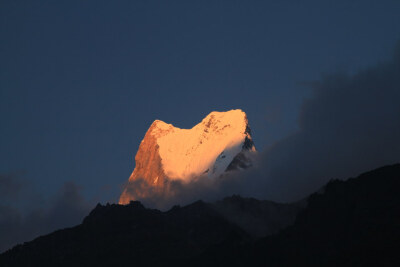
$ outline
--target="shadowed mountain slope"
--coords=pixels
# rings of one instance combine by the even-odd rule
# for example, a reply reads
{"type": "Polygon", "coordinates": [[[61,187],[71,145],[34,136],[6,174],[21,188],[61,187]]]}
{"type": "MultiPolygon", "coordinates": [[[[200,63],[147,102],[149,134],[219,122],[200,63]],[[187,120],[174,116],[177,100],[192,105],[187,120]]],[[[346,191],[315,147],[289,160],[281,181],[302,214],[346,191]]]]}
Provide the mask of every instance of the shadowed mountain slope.
{"type": "Polygon", "coordinates": [[[400,262],[398,251],[400,243],[400,195],[398,191],[400,183],[400,163],[371,171],[345,181],[332,180],[320,192],[312,194],[307,200],[307,207],[301,209],[302,203],[288,205],[234,196],[212,204],[199,201],[184,207],[176,206],[166,212],[145,208],[138,202],[132,202],[128,205],[98,205],[84,220],[82,224],[75,227],[58,231],[18,246],[0,255],[0,266],[136,266],[262,266],[398,266],[400,262]],[[273,235],[260,238],[255,238],[264,233],[273,235]],[[293,225],[289,226],[296,213],[298,214],[293,225]]]}
{"type": "Polygon", "coordinates": [[[255,237],[270,233],[293,223],[296,213],[301,209],[297,205],[281,204],[268,201],[262,201],[234,196],[215,203],[206,203],[200,200],[184,207],[176,206],[166,212],[145,208],[139,201],[133,201],[126,205],[97,205],[84,220],[82,224],[75,227],[57,231],[17,246],[0,256],[0,265],[11,266],[40,266],[44,262],[48,264],[62,266],[85,266],[89,265],[104,266],[122,266],[134,264],[140,266],[164,265],[168,263],[182,263],[204,252],[211,247],[221,247],[242,245],[253,241],[255,237]]]}
{"type": "Polygon", "coordinates": [[[252,244],[239,247],[214,250],[210,250],[196,259],[195,263],[229,264],[233,266],[362,266],[400,266],[400,255],[398,251],[400,244],[400,194],[398,193],[400,185],[400,164],[380,168],[363,174],[358,177],[343,181],[335,180],[328,183],[322,193],[314,193],[308,199],[308,207],[298,214],[295,224],[275,235],[263,238],[252,244]]]}

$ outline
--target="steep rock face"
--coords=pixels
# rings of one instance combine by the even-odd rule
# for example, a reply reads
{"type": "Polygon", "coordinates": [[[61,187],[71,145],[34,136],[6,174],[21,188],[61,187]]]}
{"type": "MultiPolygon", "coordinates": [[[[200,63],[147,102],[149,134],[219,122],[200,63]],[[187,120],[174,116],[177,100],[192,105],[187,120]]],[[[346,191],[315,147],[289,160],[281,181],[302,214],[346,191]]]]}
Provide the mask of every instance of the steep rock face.
{"type": "Polygon", "coordinates": [[[212,112],[198,124],[190,129],[181,129],[159,120],[154,121],[146,133],[135,156],[136,166],[129,179],[128,185],[120,196],[119,204],[127,204],[131,200],[144,197],[150,192],[162,192],[168,185],[169,181],[178,180],[184,183],[201,176],[212,178],[218,177],[227,171],[245,169],[251,166],[251,155],[256,151],[251,137],[251,133],[246,114],[240,109],[223,112],[212,112]],[[140,183],[140,186],[135,186],[135,183],[140,183]]]}
{"type": "MultiPolygon", "coordinates": [[[[155,190],[163,188],[166,176],[162,167],[161,159],[159,153],[159,147],[156,136],[154,135],[155,131],[162,132],[158,127],[158,121],[155,121],[150,127],[147,132],[139,147],[139,149],[135,157],[136,166],[134,170],[129,179],[129,183],[133,182],[140,178],[144,179],[144,180],[148,185],[152,185],[152,188],[155,190]]],[[[148,192],[142,192],[139,190],[135,190],[135,192],[130,192],[126,187],[120,197],[119,204],[127,204],[131,200],[133,200],[132,195],[134,195],[137,197],[145,196],[148,192]]],[[[131,191],[135,188],[130,187],[131,191]]]]}

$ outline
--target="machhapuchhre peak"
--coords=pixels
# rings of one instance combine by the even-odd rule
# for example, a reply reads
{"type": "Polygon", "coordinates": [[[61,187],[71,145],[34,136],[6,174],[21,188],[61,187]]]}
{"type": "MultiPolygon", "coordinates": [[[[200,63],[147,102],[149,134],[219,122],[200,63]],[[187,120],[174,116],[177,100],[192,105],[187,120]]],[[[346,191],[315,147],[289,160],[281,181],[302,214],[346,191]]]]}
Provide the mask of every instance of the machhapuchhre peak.
{"type": "Polygon", "coordinates": [[[120,197],[119,204],[127,204],[132,200],[136,200],[155,192],[168,194],[169,182],[175,180],[189,182],[193,179],[214,179],[230,171],[246,169],[252,165],[252,158],[256,151],[251,135],[251,132],[246,113],[239,109],[222,112],[211,112],[199,123],[190,129],[181,129],[156,119],[148,129],[135,157],[136,166],[130,177],[127,185],[120,197]],[[134,183],[140,178],[145,185],[136,190],[134,183]]]}

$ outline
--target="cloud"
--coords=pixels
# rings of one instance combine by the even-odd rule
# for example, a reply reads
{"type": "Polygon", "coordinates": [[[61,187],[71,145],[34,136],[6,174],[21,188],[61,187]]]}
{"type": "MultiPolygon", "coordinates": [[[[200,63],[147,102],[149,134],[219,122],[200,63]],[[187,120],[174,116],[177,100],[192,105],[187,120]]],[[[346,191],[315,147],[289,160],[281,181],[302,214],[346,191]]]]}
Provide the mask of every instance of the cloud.
{"type": "Polygon", "coordinates": [[[174,205],[186,205],[198,200],[211,201],[216,201],[230,195],[237,194],[247,195],[242,190],[244,185],[248,189],[252,188],[250,183],[246,185],[244,177],[236,174],[235,176],[233,171],[230,175],[225,175],[215,179],[209,179],[207,176],[203,177],[198,177],[188,182],[184,181],[176,180],[169,181],[165,183],[165,188],[161,191],[156,189],[147,183],[145,180],[139,179],[129,182],[125,188],[131,196],[140,201],[146,206],[157,208],[163,210],[167,210],[174,205]],[[146,191],[146,195],[142,193],[146,191]]]}
{"type": "Polygon", "coordinates": [[[264,179],[265,196],[269,198],[284,201],[298,199],[316,190],[332,178],[346,178],[383,165],[400,162],[400,57],[398,48],[390,61],[376,65],[351,76],[344,74],[336,74],[323,77],[320,81],[313,83],[314,96],[303,103],[300,113],[299,120],[300,131],[279,142],[265,152],[259,173],[264,179]]]}
{"type": "Polygon", "coordinates": [[[21,184],[19,180],[19,173],[13,173],[9,174],[0,174],[0,199],[2,202],[11,198],[13,198],[13,199],[17,197],[21,189],[21,184]]]}
{"type": "MultiPolygon", "coordinates": [[[[246,172],[234,173],[213,181],[199,179],[189,183],[171,182],[166,193],[154,192],[139,199],[151,206],[165,208],[175,204],[186,204],[197,199],[212,200],[235,194],[285,202],[298,200],[317,190],[333,178],[343,179],[386,164],[392,164],[400,161],[400,46],[398,46],[391,60],[376,65],[353,75],[339,73],[325,76],[316,82],[308,83],[314,90],[313,96],[304,102],[299,113],[299,131],[280,141],[261,153],[255,168],[246,172]]],[[[152,190],[139,181],[130,185],[130,190],[142,190],[152,190]]]]}
{"type": "Polygon", "coordinates": [[[19,175],[0,175],[0,180],[1,192],[8,192],[1,197],[0,212],[0,252],[4,251],[19,243],[29,241],[39,236],[62,228],[69,227],[79,224],[88,213],[93,206],[88,203],[82,196],[80,192],[80,188],[75,184],[71,182],[67,182],[58,191],[54,197],[45,202],[41,201],[41,197],[31,198],[34,193],[29,185],[25,184],[19,175]],[[15,202],[15,197],[14,193],[20,192],[18,202],[15,202]]]}

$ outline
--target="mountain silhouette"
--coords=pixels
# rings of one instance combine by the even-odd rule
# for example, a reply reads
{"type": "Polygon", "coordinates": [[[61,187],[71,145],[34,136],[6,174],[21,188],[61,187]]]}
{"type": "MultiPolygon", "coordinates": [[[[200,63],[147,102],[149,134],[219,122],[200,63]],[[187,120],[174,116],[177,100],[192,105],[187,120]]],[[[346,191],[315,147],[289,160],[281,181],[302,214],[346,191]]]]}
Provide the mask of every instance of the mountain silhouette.
{"type": "Polygon", "coordinates": [[[321,190],[311,195],[303,201],[290,204],[283,204],[233,196],[214,203],[199,201],[183,207],[175,206],[167,212],[146,208],[139,202],[133,201],[126,205],[97,205],[79,226],[57,231],[17,246],[0,255],[0,266],[176,266],[400,266],[400,257],[398,250],[400,243],[400,196],[397,192],[400,184],[400,164],[383,167],[343,181],[332,180],[321,190]]]}

